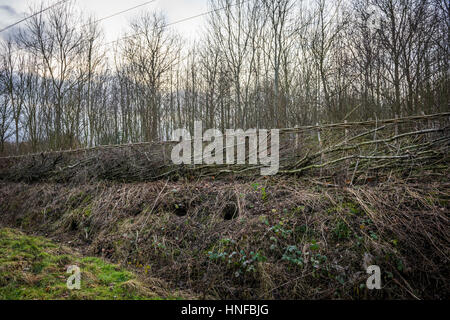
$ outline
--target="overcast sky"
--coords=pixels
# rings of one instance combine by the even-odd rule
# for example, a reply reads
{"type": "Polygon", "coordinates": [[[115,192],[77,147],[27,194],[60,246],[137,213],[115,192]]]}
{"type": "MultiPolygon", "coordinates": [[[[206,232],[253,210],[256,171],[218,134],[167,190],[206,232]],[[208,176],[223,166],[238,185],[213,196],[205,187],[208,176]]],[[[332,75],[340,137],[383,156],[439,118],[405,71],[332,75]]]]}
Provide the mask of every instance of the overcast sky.
{"type": "MultiPolygon", "coordinates": [[[[111,41],[116,40],[126,28],[131,17],[135,16],[144,10],[163,10],[168,18],[168,23],[179,20],[208,11],[207,0],[156,0],[155,2],[101,22],[105,32],[106,40],[111,41]]],[[[72,0],[77,7],[81,8],[84,12],[93,14],[99,19],[129,8],[150,1],[148,0],[72,0]]],[[[0,29],[19,20],[29,14],[29,4],[39,4],[42,0],[0,0],[0,29]]],[[[204,17],[200,17],[192,20],[180,23],[174,26],[182,35],[189,39],[196,39],[204,21],[204,17]]],[[[8,32],[3,32],[0,36],[5,36],[8,32]]],[[[55,0],[50,3],[58,2],[55,0]]]]}

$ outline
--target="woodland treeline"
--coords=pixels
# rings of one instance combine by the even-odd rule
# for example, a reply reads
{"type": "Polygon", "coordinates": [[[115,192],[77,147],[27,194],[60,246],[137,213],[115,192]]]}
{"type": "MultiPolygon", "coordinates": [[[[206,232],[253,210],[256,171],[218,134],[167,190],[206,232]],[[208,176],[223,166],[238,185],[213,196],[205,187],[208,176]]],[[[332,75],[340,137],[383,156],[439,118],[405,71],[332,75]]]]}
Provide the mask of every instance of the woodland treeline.
{"type": "MultiPolygon", "coordinates": [[[[449,111],[449,41],[450,3],[446,0],[304,0],[209,0],[210,12],[198,41],[190,43],[177,34],[163,13],[150,11],[137,14],[130,22],[127,33],[113,43],[107,43],[98,17],[87,16],[71,2],[56,6],[31,18],[13,30],[0,46],[0,151],[2,155],[127,143],[169,140],[174,129],[184,127],[193,129],[194,120],[202,120],[207,128],[286,128],[316,123],[387,118],[449,111]]],[[[51,4],[47,2],[30,9],[30,15],[51,4]]]]}

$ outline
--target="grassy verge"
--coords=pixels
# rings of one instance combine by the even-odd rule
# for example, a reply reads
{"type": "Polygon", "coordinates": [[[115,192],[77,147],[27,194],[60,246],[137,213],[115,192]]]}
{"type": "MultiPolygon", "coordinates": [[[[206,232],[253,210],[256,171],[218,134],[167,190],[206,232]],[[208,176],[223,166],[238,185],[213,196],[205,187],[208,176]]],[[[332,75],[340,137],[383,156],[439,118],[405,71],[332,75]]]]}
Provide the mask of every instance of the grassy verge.
{"type": "Polygon", "coordinates": [[[30,300],[35,299],[43,300],[78,299],[117,299],[121,300],[152,299],[161,299],[138,280],[134,274],[115,265],[107,263],[103,259],[91,257],[83,258],[78,256],[69,250],[41,237],[28,236],[17,230],[5,228],[0,230],[0,299],[6,300],[11,299],[17,300],[22,299],[30,300]],[[65,284],[70,275],[66,272],[69,265],[77,265],[81,270],[81,290],[69,290],[65,284]]]}

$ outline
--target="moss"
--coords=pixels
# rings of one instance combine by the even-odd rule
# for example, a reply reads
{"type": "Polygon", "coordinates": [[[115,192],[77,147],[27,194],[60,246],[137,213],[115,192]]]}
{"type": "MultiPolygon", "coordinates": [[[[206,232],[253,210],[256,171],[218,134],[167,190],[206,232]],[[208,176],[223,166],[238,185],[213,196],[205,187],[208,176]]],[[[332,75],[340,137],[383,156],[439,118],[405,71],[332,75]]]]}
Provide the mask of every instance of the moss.
{"type": "Polygon", "coordinates": [[[86,206],[84,209],[83,207],[82,214],[86,217],[90,217],[92,214],[92,205],[90,205],[86,206]]]}
{"type": "Polygon", "coordinates": [[[352,202],[344,202],[342,206],[348,210],[351,215],[362,215],[362,211],[363,212],[360,207],[359,204],[352,202]]]}
{"type": "Polygon", "coordinates": [[[82,191],[82,192],[79,193],[70,197],[69,196],[68,203],[70,207],[74,208],[87,205],[91,202],[92,198],[92,196],[90,195],[86,195],[86,193],[82,191]]]}
{"type": "Polygon", "coordinates": [[[26,228],[30,226],[32,220],[32,216],[33,215],[29,214],[27,215],[21,219],[20,224],[22,228],[26,228]]]}
{"type": "Polygon", "coordinates": [[[350,228],[348,226],[346,222],[341,219],[339,219],[336,224],[333,230],[333,233],[336,239],[339,240],[345,240],[350,238],[352,232],[350,228]]]}
{"type": "Polygon", "coordinates": [[[32,299],[46,300],[51,299],[97,299],[101,300],[118,299],[136,300],[145,299],[161,299],[135,278],[134,274],[116,265],[108,263],[101,259],[88,257],[82,258],[70,252],[66,248],[62,248],[44,238],[28,236],[18,231],[11,229],[0,229],[0,299],[23,299],[27,300],[32,299]],[[66,273],[68,265],[76,265],[80,267],[81,273],[81,290],[69,290],[65,284],[70,275],[66,273]]]}
{"type": "Polygon", "coordinates": [[[317,236],[316,232],[312,227],[308,227],[308,225],[304,224],[305,225],[296,226],[294,230],[295,235],[299,237],[300,238],[304,238],[305,241],[312,240],[313,237],[317,236]]]}
{"type": "Polygon", "coordinates": [[[363,211],[360,207],[359,204],[352,202],[349,201],[333,207],[331,207],[326,210],[328,214],[340,213],[344,213],[350,216],[355,215],[357,216],[362,215],[363,211]]]}

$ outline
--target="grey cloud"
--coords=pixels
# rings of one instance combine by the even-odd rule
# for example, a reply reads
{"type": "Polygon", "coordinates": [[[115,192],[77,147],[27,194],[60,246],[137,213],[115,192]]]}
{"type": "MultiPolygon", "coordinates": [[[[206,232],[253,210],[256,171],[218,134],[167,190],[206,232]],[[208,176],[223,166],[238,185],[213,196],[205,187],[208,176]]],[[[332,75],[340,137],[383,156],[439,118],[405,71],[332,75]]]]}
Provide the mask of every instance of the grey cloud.
{"type": "MultiPolygon", "coordinates": [[[[0,5],[0,20],[4,20],[5,17],[8,20],[0,22],[0,29],[6,26],[6,21],[16,22],[13,19],[17,19],[20,15],[14,8],[8,5],[0,5]]],[[[4,39],[5,40],[15,36],[17,29],[13,28],[12,28],[5,31],[0,34],[0,39],[4,39]]]]}
{"type": "Polygon", "coordinates": [[[14,10],[11,6],[5,5],[0,5],[0,10],[5,11],[9,14],[12,15],[17,16],[18,14],[15,9],[14,10]]]}
{"type": "MultiPolygon", "coordinates": [[[[16,28],[12,28],[0,33],[0,39],[6,40],[11,39],[16,37],[18,33],[18,29],[16,28]]],[[[0,28],[1,30],[1,25],[0,28]]]]}

